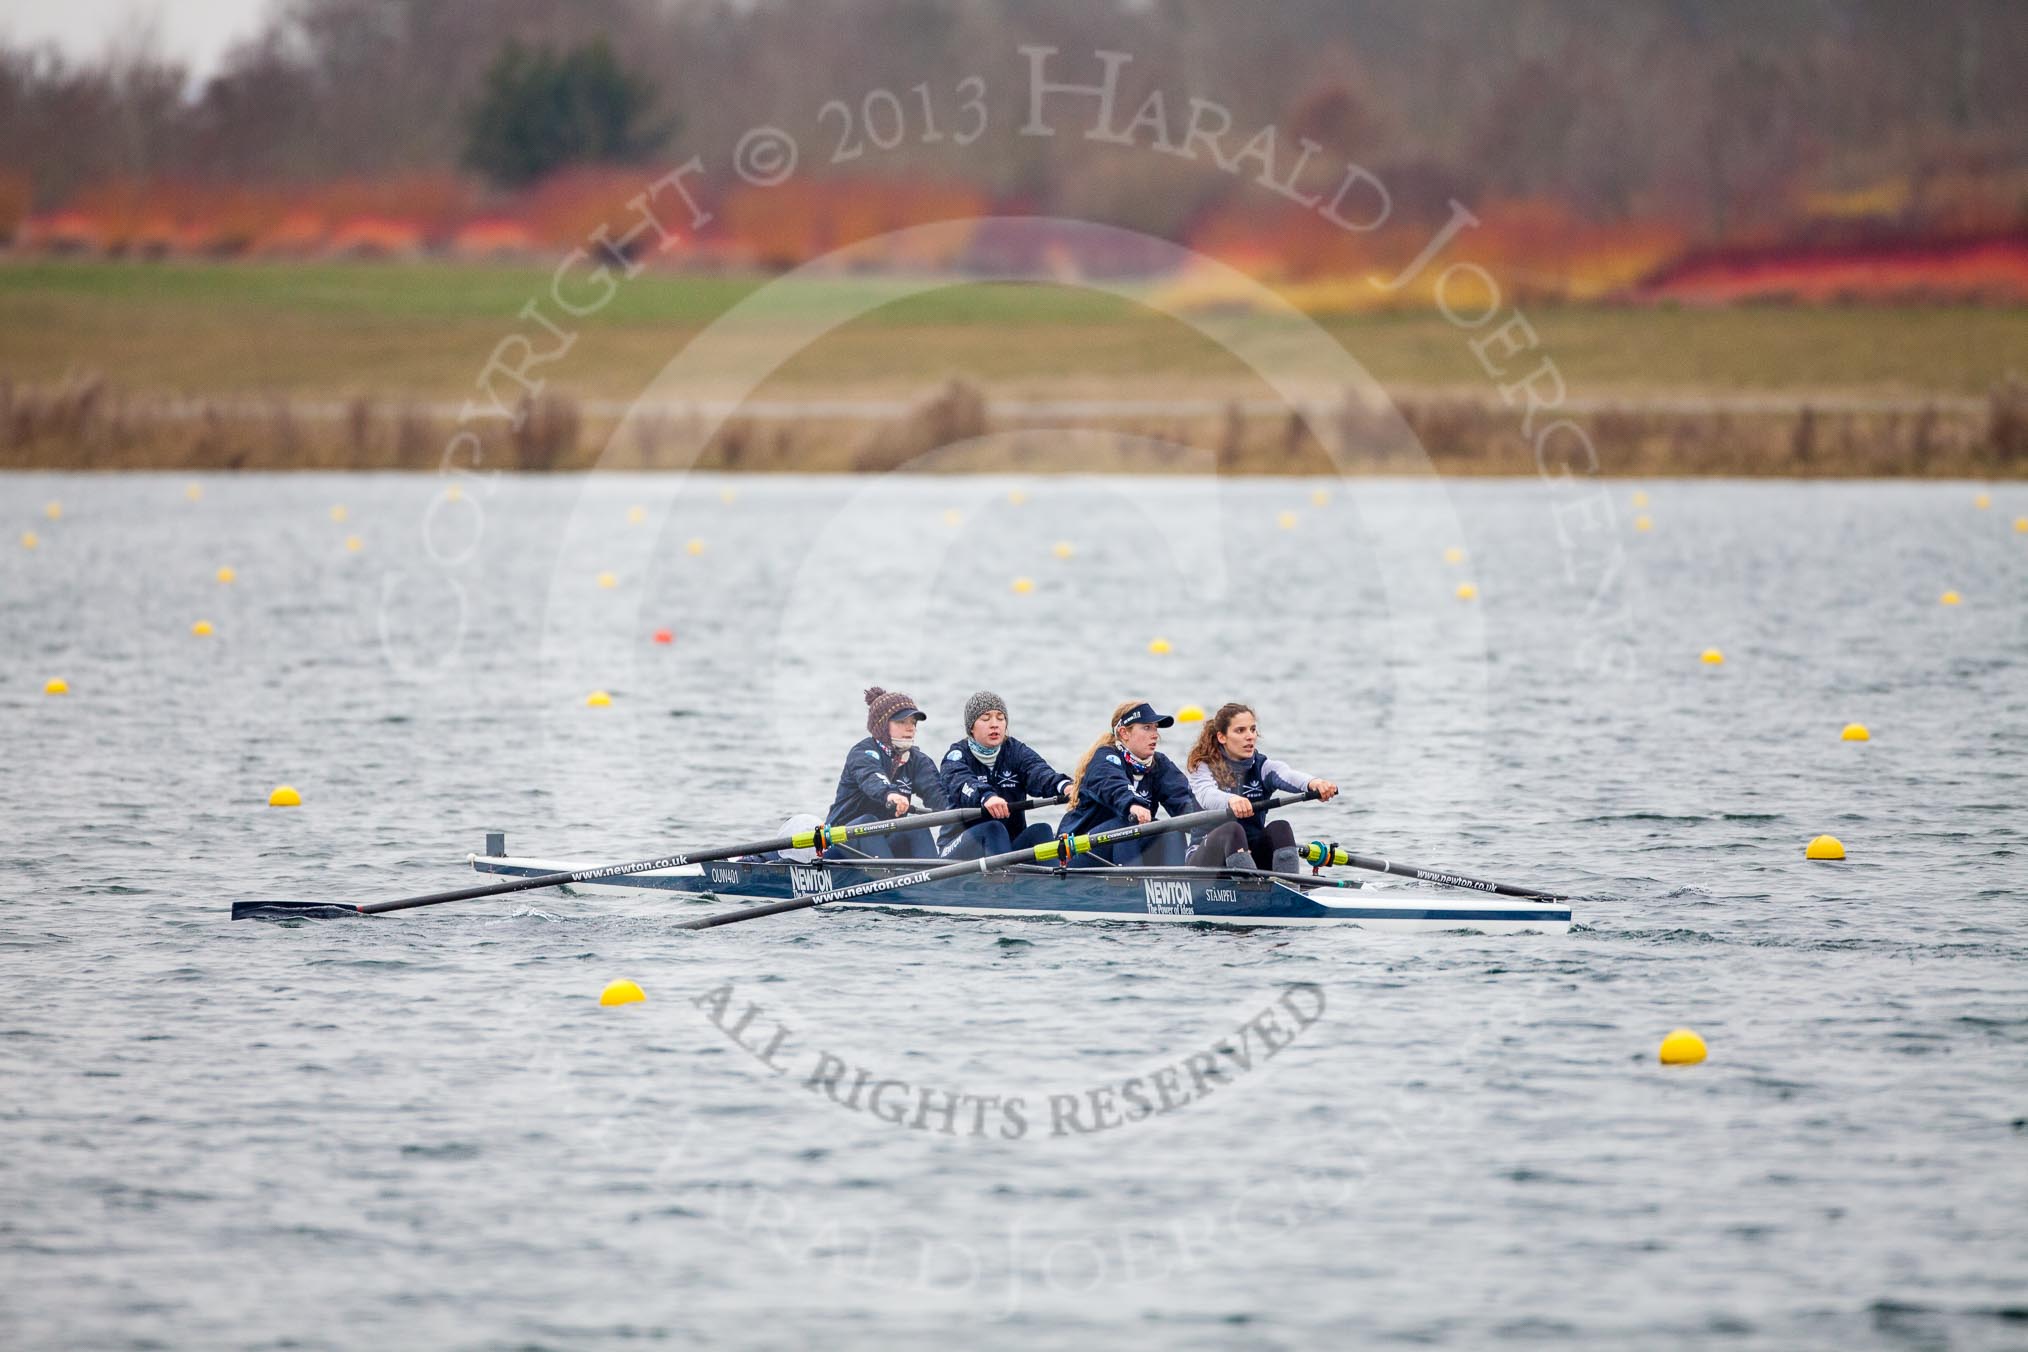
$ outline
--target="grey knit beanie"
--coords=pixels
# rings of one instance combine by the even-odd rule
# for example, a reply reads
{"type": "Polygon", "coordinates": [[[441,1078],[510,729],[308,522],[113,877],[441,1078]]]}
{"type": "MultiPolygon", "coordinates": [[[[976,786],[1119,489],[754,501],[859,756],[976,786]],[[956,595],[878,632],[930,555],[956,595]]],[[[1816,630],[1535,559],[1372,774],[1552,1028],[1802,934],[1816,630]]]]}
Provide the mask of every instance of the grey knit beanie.
{"type": "Polygon", "coordinates": [[[976,720],[987,712],[997,710],[1007,717],[1007,708],[1005,703],[998,695],[988,691],[979,691],[969,697],[964,707],[964,733],[967,737],[971,736],[976,720]]]}

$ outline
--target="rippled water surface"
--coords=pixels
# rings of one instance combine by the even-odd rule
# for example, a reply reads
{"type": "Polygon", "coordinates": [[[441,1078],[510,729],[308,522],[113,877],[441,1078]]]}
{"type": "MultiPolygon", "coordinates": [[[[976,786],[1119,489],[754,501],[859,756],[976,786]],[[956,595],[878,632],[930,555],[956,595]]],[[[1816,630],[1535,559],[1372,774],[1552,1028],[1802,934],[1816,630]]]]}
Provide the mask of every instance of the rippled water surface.
{"type": "Polygon", "coordinates": [[[1976,511],[1970,485],[1654,483],[1642,533],[1627,483],[1584,492],[1530,483],[710,479],[468,480],[459,500],[422,478],[214,479],[2,478],[0,823],[0,1341],[11,1346],[1341,1346],[2019,1346],[2028,1340],[2028,976],[2022,850],[2028,735],[2028,492],[1976,511]],[[382,898],[458,885],[487,828],[526,854],[606,862],[769,832],[790,811],[822,811],[871,682],[915,693],[941,748],[975,687],[1005,696],[1017,735],[1068,764],[1120,698],[1257,704],[1268,749],[1347,786],[1338,804],[1298,810],[1299,831],[1425,864],[1574,891],[1580,925],[1567,937],[1392,936],[804,913],[694,934],[669,925],[714,903],[524,895],[365,921],[232,924],[235,897],[382,898]],[[1166,1112],[1092,1132],[1053,1121],[1052,1096],[1100,1103],[1212,1054],[1224,1073],[1166,1112]],[[1270,1059],[1234,1057],[1239,1026],[1285,997],[1322,1010],[1270,1059]],[[1708,1063],[1663,1069],[1655,1047],[1677,1025],[1706,1037],[1708,1063]],[[647,1003],[601,1009],[598,991],[626,976],[647,1003]],[[1805,841],[1841,836],[1845,863],[1805,863],[1805,841]],[[832,1062],[858,1107],[808,1086],[832,1062]],[[297,811],[263,805],[281,782],[303,791],[297,811]]]}

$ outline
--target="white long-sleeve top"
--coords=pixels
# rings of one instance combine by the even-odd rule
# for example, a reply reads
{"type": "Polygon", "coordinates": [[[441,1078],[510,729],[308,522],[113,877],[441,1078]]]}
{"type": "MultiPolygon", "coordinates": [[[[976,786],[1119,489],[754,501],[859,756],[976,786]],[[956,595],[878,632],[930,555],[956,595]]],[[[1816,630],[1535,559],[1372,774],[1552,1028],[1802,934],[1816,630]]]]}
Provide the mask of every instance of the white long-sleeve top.
{"type": "MultiPolygon", "coordinates": [[[[1189,787],[1204,809],[1223,808],[1235,792],[1219,786],[1209,763],[1201,763],[1188,770],[1189,787]]],[[[1272,787],[1285,792],[1305,792],[1314,776],[1295,769],[1283,761],[1268,757],[1262,767],[1262,780],[1272,787]]]]}

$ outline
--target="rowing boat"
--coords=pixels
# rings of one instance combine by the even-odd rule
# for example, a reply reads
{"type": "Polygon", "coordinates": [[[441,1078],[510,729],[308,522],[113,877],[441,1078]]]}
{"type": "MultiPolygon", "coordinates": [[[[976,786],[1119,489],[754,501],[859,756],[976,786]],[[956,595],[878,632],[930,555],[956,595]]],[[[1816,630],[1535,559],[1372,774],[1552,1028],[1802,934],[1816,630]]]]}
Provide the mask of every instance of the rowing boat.
{"type": "MultiPolygon", "coordinates": [[[[985,916],[1256,926],[1348,925],[1383,932],[1454,931],[1568,933],[1573,912],[1565,901],[1540,902],[1477,894],[1451,895],[1411,888],[1367,889],[1355,880],[1316,875],[1283,875],[1245,869],[1015,866],[856,899],[824,903],[818,911],[859,910],[985,916]]],[[[640,895],[645,892],[709,899],[781,900],[817,895],[920,870],[924,862],[832,857],[819,861],[736,859],[621,875],[555,888],[566,895],[640,895]]],[[[504,834],[489,833],[485,853],[467,856],[474,871],[506,879],[581,871],[581,863],[507,855],[504,834]]]]}

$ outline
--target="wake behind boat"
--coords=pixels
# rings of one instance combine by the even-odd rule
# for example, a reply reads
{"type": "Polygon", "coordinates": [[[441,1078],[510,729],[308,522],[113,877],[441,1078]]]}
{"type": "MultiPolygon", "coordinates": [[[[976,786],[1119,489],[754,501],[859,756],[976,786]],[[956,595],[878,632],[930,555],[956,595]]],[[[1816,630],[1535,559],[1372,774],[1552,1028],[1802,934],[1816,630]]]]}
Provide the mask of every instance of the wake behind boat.
{"type": "MultiPolygon", "coordinates": [[[[1067,868],[1022,864],[829,903],[815,909],[1132,922],[1198,923],[1238,927],[1348,925],[1381,932],[1567,933],[1573,916],[1569,903],[1466,893],[1454,896],[1404,888],[1370,889],[1351,879],[1230,868],[1156,867],[1067,868]]],[[[781,901],[820,896],[914,873],[931,861],[833,858],[810,862],[740,859],[612,876],[550,888],[566,895],[635,896],[655,893],[707,900],[781,901]]],[[[507,854],[504,833],[491,833],[484,852],[467,856],[473,870],[491,877],[521,879],[587,871],[587,866],[567,861],[507,854]]]]}

